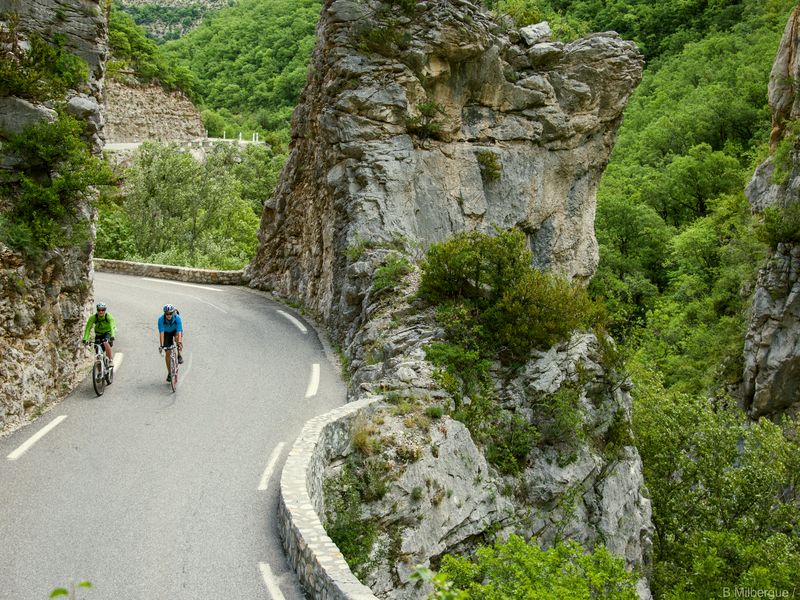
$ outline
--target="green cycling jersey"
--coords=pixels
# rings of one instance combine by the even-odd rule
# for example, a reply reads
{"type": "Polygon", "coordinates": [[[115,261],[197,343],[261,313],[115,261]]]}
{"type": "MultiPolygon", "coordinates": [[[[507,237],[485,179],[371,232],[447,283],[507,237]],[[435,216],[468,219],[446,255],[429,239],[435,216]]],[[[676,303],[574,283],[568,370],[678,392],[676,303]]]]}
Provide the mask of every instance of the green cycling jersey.
{"type": "Polygon", "coordinates": [[[115,337],[115,324],[113,316],[110,312],[106,312],[102,317],[96,313],[90,316],[87,322],[84,333],[83,338],[84,341],[88,341],[93,326],[96,335],[110,334],[111,337],[115,337]]]}

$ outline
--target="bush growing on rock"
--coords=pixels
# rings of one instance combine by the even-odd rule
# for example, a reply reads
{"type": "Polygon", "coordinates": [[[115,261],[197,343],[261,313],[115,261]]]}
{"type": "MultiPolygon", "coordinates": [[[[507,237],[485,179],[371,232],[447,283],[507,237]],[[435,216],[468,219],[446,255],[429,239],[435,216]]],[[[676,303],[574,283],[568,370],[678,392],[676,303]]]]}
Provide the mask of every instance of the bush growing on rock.
{"type": "Polygon", "coordinates": [[[588,328],[603,321],[603,309],[590,299],[583,288],[573,285],[556,275],[541,272],[531,266],[532,256],[526,244],[523,232],[515,230],[497,231],[494,237],[477,232],[459,233],[450,240],[431,246],[423,262],[419,296],[435,304],[459,307],[447,309],[461,313],[461,317],[444,324],[453,342],[479,343],[487,353],[511,359],[523,359],[532,349],[545,349],[566,338],[577,328],[588,328]]]}
{"type": "Polygon", "coordinates": [[[447,589],[453,598],[479,598],[487,600],[504,599],[551,600],[555,599],[636,600],[636,575],[625,570],[623,559],[612,556],[603,545],[588,553],[576,542],[560,543],[548,550],[541,550],[535,542],[527,543],[518,535],[511,535],[507,542],[499,542],[493,547],[481,547],[474,559],[445,555],[440,573],[444,578],[434,583],[435,587],[447,589]]]}

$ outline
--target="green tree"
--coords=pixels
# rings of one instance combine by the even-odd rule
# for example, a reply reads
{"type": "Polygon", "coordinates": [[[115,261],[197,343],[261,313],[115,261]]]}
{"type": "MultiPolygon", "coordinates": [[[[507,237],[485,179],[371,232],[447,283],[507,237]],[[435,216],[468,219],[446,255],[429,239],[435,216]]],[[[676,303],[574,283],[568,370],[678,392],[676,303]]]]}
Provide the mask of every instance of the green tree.
{"type": "Polygon", "coordinates": [[[17,160],[19,165],[15,172],[0,174],[0,194],[10,205],[0,216],[0,239],[10,246],[33,255],[61,246],[77,244],[88,239],[88,218],[82,214],[82,206],[93,201],[97,186],[110,185],[113,178],[108,166],[91,154],[88,143],[81,137],[85,130],[85,124],[61,113],[54,123],[42,122],[28,127],[20,134],[10,136],[3,144],[3,152],[17,160]]]}
{"type": "MultiPolygon", "coordinates": [[[[126,196],[123,204],[129,219],[127,223],[116,217],[120,225],[116,232],[130,230],[136,258],[148,261],[201,267],[240,268],[252,258],[257,244],[256,234],[259,220],[251,200],[242,198],[242,183],[236,178],[234,165],[238,166],[242,159],[239,148],[217,145],[204,161],[197,161],[174,145],[147,143],[140,147],[126,178],[126,196]]],[[[113,224],[113,212],[101,213],[101,224],[113,224]]],[[[111,230],[101,229],[103,236],[111,236],[111,230]]],[[[117,248],[125,246],[119,242],[117,248]]]]}
{"type": "Polygon", "coordinates": [[[499,541],[492,547],[479,547],[474,560],[445,554],[440,572],[452,583],[452,593],[465,592],[464,596],[455,595],[454,598],[493,600],[633,600],[638,598],[636,592],[636,576],[626,571],[623,560],[610,554],[602,545],[587,553],[577,542],[560,543],[548,550],[541,550],[535,540],[528,543],[518,535],[511,535],[506,542],[499,541]]]}
{"type": "Polygon", "coordinates": [[[230,121],[239,125],[231,134],[243,127],[276,131],[288,128],[290,114],[297,102],[306,77],[308,64],[315,39],[314,35],[321,8],[320,0],[243,0],[208,16],[199,27],[181,38],[163,45],[164,51],[176,61],[187,66],[196,77],[206,107],[221,114],[223,109],[231,115],[230,121]]]}
{"type": "Polygon", "coordinates": [[[646,362],[634,361],[630,366],[634,382],[634,429],[653,506],[655,566],[652,587],[657,597],[700,599],[718,597],[724,587],[749,586],[792,590],[800,564],[800,543],[797,532],[800,527],[800,510],[792,495],[797,488],[800,471],[800,448],[796,439],[786,436],[779,426],[765,419],[750,424],[736,407],[722,402],[713,402],[700,395],[683,394],[666,390],[660,376],[646,362]]]}

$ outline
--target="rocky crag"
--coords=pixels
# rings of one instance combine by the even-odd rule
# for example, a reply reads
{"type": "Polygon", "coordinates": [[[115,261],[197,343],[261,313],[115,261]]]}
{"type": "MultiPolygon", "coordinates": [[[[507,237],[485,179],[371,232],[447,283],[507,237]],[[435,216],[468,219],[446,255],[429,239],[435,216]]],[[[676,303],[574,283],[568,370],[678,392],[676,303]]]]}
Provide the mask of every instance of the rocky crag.
{"type": "MultiPolygon", "coordinates": [[[[354,484],[345,471],[352,455],[367,452],[366,467],[355,476],[366,482],[374,498],[361,506],[359,528],[377,530],[369,558],[355,572],[379,599],[424,599],[430,591],[409,580],[415,565],[437,567],[444,553],[468,553],[510,532],[534,539],[544,548],[558,539],[574,539],[590,549],[601,543],[643,575],[638,586],[639,598],[650,598],[646,577],[650,566],[653,529],[650,502],[644,495],[641,459],[630,435],[631,401],[629,386],[605,365],[596,336],[577,332],[570,339],[544,352],[534,352],[522,369],[506,369],[498,362],[492,368],[496,400],[502,408],[546,432],[547,426],[539,411],[545,399],[566,386],[579,387],[579,410],[575,430],[563,438],[542,439],[531,448],[523,472],[505,476],[490,464],[464,424],[445,415],[431,417],[430,406],[449,406],[452,400],[440,387],[431,364],[426,360],[425,346],[443,338],[432,311],[413,299],[418,285],[418,272],[412,272],[394,292],[368,290],[364,303],[365,323],[348,347],[351,400],[373,399],[370,409],[356,419],[352,434],[354,441],[344,455],[332,457],[325,475],[327,492],[324,518],[329,524],[336,520],[337,492],[354,484]]],[[[359,271],[370,273],[393,251],[377,250],[366,252],[359,263],[359,271]]]]}
{"type": "Polygon", "coordinates": [[[574,279],[588,280],[597,265],[598,251],[593,229],[596,187],[611,150],[625,103],[640,79],[644,61],[635,46],[612,33],[597,34],[566,44],[550,41],[547,23],[519,29],[492,19],[485,9],[466,0],[435,0],[416,4],[405,14],[377,1],[329,0],[323,8],[308,81],[293,117],[290,157],[274,196],[265,207],[260,233],[261,246],[249,272],[255,285],[305,304],[333,329],[345,334],[360,314],[363,291],[348,285],[348,246],[405,244],[426,246],[462,230],[482,230],[519,226],[526,232],[537,266],[552,269],[574,279]]]}
{"type": "MultiPolygon", "coordinates": [[[[395,254],[419,258],[421,250],[460,231],[520,227],[526,234],[536,265],[584,282],[593,274],[599,256],[593,230],[596,188],[611,151],[624,106],[641,76],[643,62],[635,46],[612,33],[597,34],[568,44],[551,41],[546,22],[519,29],[466,0],[392,3],[327,0],[322,12],[309,78],[293,118],[290,156],[275,193],[264,208],[258,254],[245,273],[253,285],[304,305],[326,323],[350,364],[350,400],[372,398],[375,404],[354,427],[351,454],[366,451],[377,472],[388,476],[380,495],[359,507],[359,515],[379,530],[370,558],[357,574],[380,598],[424,598],[408,579],[413,564],[436,564],[445,552],[468,552],[499,534],[516,531],[545,545],[566,536],[592,546],[602,541],[634,567],[648,570],[652,529],[649,502],[642,494],[641,461],[630,439],[630,399],[625,386],[604,363],[597,339],[582,333],[546,352],[533,352],[524,368],[513,372],[494,365],[495,399],[503,408],[538,427],[537,405],[566,386],[577,391],[580,407],[574,440],[532,445],[522,474],[505,477],[489,464],[465,425],[447,416],[428,418],[431,405],[450,406],[453,399],[438,385],[423,348],[443,335],[429,311],[413,302],[414,273],[394,295],[373,288],[373,274],[395,254]]],[[[321,518],[337,519],[336,491],[347,485],[348,456],[334,457],[327,471],[329,499],[321,518]]],[[[645,580],[641,580],[640,597],[650,597],[645,580]]]]}
{"type": "Polygon", "coordinates": [[[198,110],[188,97],[180,91],[168,91],[158,84],[144,84],[137,81],[132,77],[124,78],[119,77],[106,80],[104,109],[105,119],[105,135],[108,143],[138,142],[148,140],[171,141],[186,141],[205,137],[205,130],[198,110]]]}
{"type": "MultiPolygon", "coordinates": [[[[13,427],[44,408],[47,403],[70,389],[75,382],[83,353],[77,350],[91,290],[90,244],[53,249],[34,259],[13,250],[0,242],[0,408],[0,429],[13,427]]],[[[98,153],[102,146],[103,119],[100,107],[107,46],[106,3],[99,0],[27,0],[23,2],[0,0],[0,30],[4,31],[3,50],[7,59],[20,61],[30,48],[30,36],[39,36],[50,43],[57,42],[66,50],[84,60],[88,66],[88,79],[77,89],[68,90],[64,98],[39,102],[7,95],[0,98],[0,143],[32,124],[55,121],[57,113],[54,107],[61,104],[67,114],[85,122],[87,139],[98,153]]],[[[19,159],[0,149],[0,174],[7,181],[14,181],[20,165],[19,159]]],[[[14,197],[2,197],[0,201],[0,214],[13,208],[14,197]]],[[[88,203],[79,207],[79,218],[90,224],[91,215],[88,203]]]]}
{"type": "MultiPolygon", "coordinates": [[[[787,241],[778,245],[759,272],[749,318],[744,351],[744,380],[742,390],[742,404],[751,417],[775,416],[784,412],[797,413],[800,409],[800,244],[787,241]]],[[[759,212],[770,206],[785,209],[795,206],[800,202],[800,141],[796,127],[790,125],[800,119],[800,96],[797,92],[796,83],[800,77],[800,13],[796,8],[787,25],[770,77],[769,100],[773,115],[771,142],[773,149],[782,141],[792,144],[789,165],[777,165],[774,155],[760,166],[746,189],[746,194],[755,212],[759,212]],[[778,167],[788,174],[784,177],[774,177],[778,167]]]]}

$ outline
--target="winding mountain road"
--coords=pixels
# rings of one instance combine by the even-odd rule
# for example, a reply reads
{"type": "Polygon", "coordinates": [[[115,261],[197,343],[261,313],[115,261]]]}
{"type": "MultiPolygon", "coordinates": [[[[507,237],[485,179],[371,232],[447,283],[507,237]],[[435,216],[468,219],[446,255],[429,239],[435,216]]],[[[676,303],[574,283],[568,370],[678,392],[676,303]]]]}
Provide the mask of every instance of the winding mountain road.
{"type": "Polygon", "coordinates": [[[314,331],[288,309],[251,290],[234,287],[196,285],[97,272],[94,297],[107,303],[117,322],[115,382],[96,398],[88,376],[68,398],[31,424],[0,440],[0,599],[39,600],[70,581],[91,581],[93,588],[80,593],[81,598],[140,600],[299,600],[304,596],[282,553],[276,525],[278,475],[292,443],[307,419],[345,403],[345,387],[314,331]],[[164,303],[176,304],[182,316],[185,330],[184,362],[177,392],[171,394],[163,358],[159,355],[156,322],[164,303]]]}

